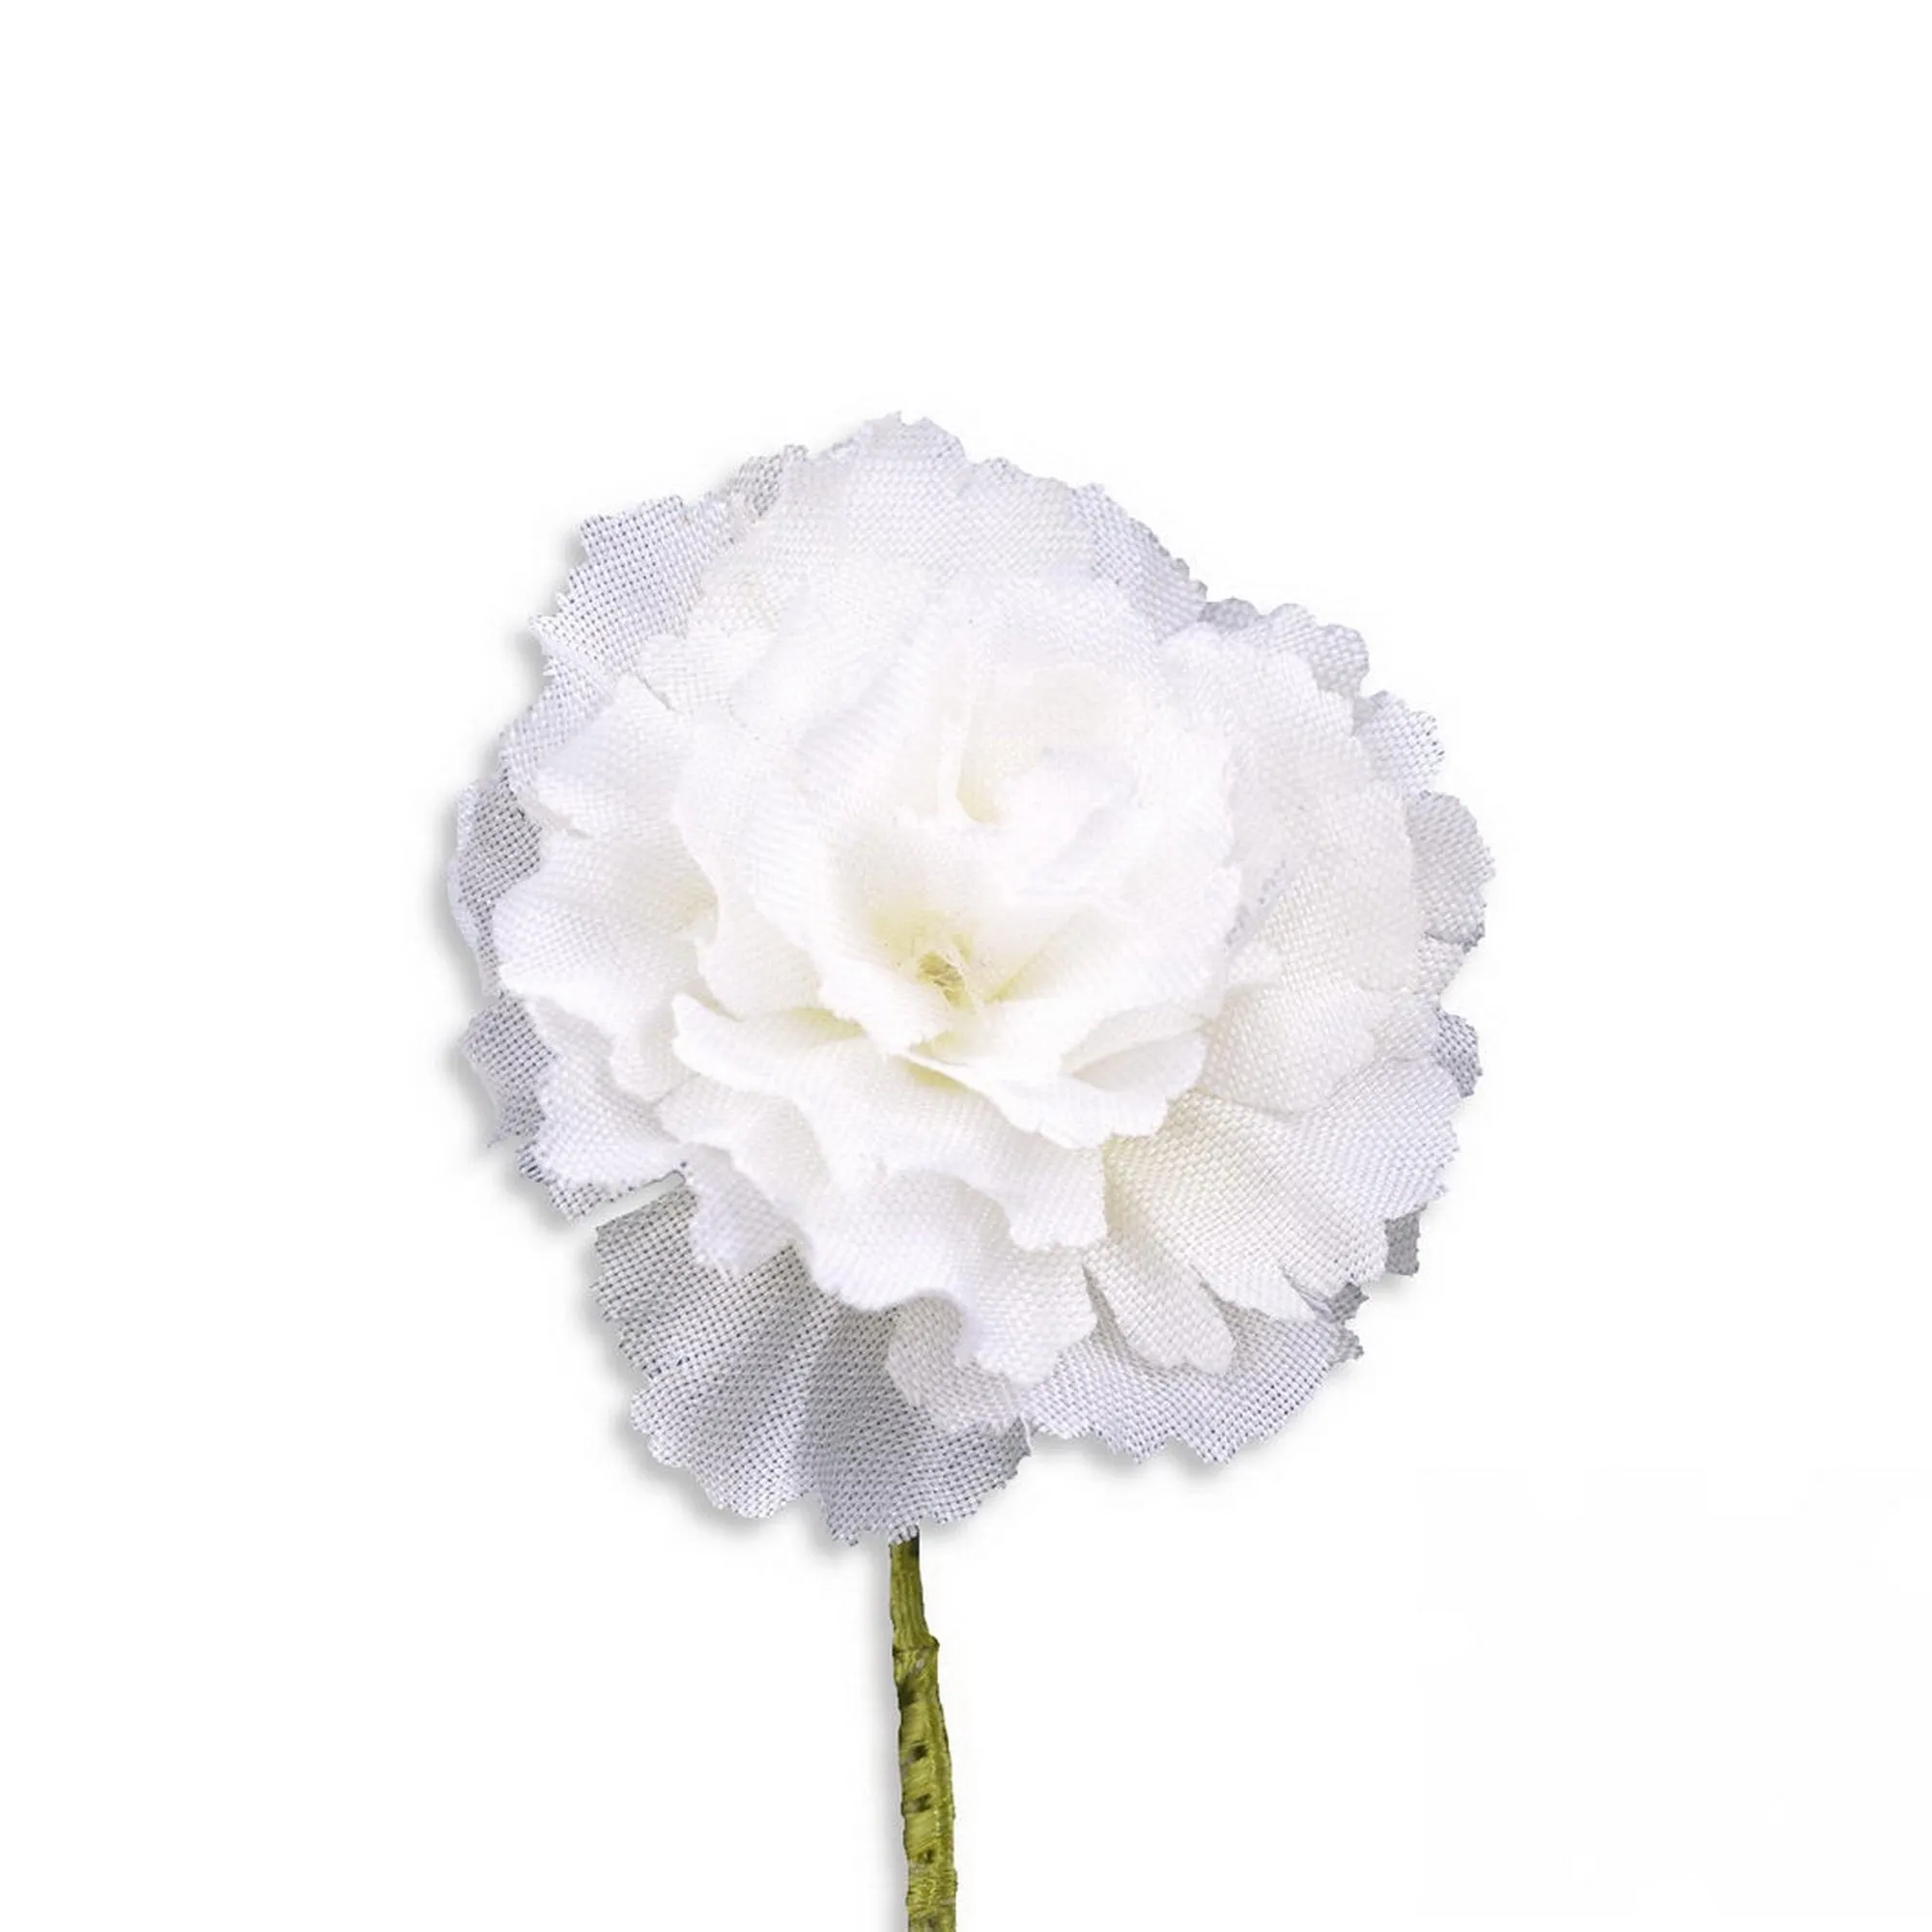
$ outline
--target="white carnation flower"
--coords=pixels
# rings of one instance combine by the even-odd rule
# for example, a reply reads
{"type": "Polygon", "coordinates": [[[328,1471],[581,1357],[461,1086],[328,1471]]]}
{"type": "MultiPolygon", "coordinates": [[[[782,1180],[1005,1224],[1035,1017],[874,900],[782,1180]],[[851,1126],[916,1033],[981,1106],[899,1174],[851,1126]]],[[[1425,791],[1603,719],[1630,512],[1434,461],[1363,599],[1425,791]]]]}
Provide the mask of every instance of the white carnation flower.
{"type": "Polygon", "coordinates": [[[1413,1223],[1452,1154],[1451,1113],[1475,1077],[1473,1037],[1436,1000],[1479,930],[1488,860],[1465,810],[1429,789],[1433,727],[1387,696],[1360,698],[1360,641],[1299,611],[1205,601],[1198,584],[1104,496],[967,460],[936,427],[884,420],[820,456],[787,451],[696,505],[666,501],[584,528],[585,558],[540,632],[547,687],[463,813],[453,897],[495,997],[469,1040],[530,1170],[570,1212],[681,1176],[599,1235],[604,1301],[645,1381],[635,1415],[663,1460],[694,1470],[715,1501],[756,1515],[814,1490],[836,1532],[897,1534],[972,1510],[1023,1455],[1028,1432],[1095,1435],[1136,1456],[1176,1438],[1217,1460],[1277,1426],[1354,1343],[1343,1323],[1364,1285],[1413,1263],[1413,1223]]]}

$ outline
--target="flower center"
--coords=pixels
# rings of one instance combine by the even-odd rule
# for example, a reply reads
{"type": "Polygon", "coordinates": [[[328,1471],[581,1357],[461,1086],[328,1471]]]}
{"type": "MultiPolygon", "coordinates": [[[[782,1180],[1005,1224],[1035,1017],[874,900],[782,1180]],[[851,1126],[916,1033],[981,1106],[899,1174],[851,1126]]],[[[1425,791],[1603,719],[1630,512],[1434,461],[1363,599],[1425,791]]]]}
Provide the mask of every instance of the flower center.
{"type": "Polygon", "coordinates": [[[953,1009],[976,1009],[979,1005],[968,976],[968,952],[963,943],[953,936],[938,940],[927,940],[918,952],[914,963],[914,978],[937,991],[953,1009]]]}

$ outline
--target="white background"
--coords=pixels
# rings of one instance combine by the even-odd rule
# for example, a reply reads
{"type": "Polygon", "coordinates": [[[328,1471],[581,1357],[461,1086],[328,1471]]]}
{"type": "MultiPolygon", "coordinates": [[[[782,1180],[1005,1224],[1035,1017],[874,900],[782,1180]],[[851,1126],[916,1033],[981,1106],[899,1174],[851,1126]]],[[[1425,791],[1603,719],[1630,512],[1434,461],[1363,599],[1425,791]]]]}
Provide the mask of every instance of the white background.
{"type": "Polygon", "coordinates": [[[1368,1349],[1282,1436],[1217,1473],[1053,1448],[925,1557],[955,1745],[967,1931],[1924,1924],[1932,1509],[1925,1239],[1928,67],[1917,6],[655,8],[46,6],[15,19],[4,62],[9,1038],[0,1482],[5,1484],[0,1919],[40,1928],[891,1928],[899,1880],[880,1552],[833,1547],[804,1513],[749,1528],[711,1513],[625,1436],[625,1374],[587,1309],[588,1245],[515,1182],[452,1052],[472,984],[440,897],[452,801],[534,682],[523,620],[552,596],[580,516],[713,485],[743,456],[902,409],[1042,472],[1105,483],[1223,594],[1299,602],[1367,633],[1378,682],[1434,711],[1500,866],[1488,942],[1458,988],[1488,1063],[1417,1281],[1378,1294],[1359,1323],[1368,1349]]]}

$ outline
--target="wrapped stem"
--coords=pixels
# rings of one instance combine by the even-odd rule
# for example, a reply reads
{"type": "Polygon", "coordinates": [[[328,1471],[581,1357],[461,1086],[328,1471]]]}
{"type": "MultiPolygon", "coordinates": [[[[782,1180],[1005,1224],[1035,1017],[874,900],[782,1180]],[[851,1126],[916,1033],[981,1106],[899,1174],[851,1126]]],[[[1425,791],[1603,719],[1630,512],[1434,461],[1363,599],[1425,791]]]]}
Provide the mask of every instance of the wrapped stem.
{"type": "Polygon", "coordinates": [[[953,1800],[952,1763],[939,1689],[937,1663],[939,1646],[925,1623],[917,1534],[890,1549],[890,1597],[895,1678],[898,1704],[898,1754],[907,1881],[907,1932],[955,1932],[956,1876],[953,1860],[953,1800]]]}

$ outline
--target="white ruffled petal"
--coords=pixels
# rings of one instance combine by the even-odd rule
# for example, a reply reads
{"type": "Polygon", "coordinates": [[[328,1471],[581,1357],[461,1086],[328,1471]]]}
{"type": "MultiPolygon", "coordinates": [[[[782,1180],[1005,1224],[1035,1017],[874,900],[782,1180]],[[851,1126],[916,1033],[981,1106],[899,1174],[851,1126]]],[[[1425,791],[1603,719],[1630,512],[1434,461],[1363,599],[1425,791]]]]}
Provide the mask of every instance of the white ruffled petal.
{"type": "Polygon", "coordinates": [[[828,1193],[829,1178],[818,1149],[804,1121],[787,1105],[741,1093],[701,1076],[691,1076],[658,1101],[658,1116],[666,1131],[693,1149],[711,1150],[727,1156],[734,1169],[794,1228],[812,1213],[828,1193]]]}
{"type": "Polygon", "coordinates": [[[1468,950],[1480,940],[1483,928],[1484,889],[1492,875],[1492,864],[1469,811],[1456,799],[1439,793],[1415,798],[1407,808],[1407,824],[1414,852],[1417,892],[1431,936],[1468,950]]]}
{"type": "Polygon", "coordinates": [[[1460,1096],[1450,1072],[1432,1062],[1384,1062],[1352,1076],[1318,1109],[1286,1120],[1234,1108],[1227,1117],[1245,1147],[1278,1179],[1287,1211],[1282,1219],[1281,1264],[1299,1288],[1321,1295],[1376,1280],[1386,1269],[1386,1225],[1434,1200],[1456,1147],[1449,1121],[1460,1096]]]}
{"type": "Polygon", "coordinates": [[[591,840],[564,835],[548,841],[540,867],[502,895],[495,909],[493,926],[502,983],[532,1006],[545,1008],[595,1028],[617,1049],[613,1068],[640,1098],[655,1098],[678,1073],[668,1055],[670,997],[691,980],[696,957],[684,932],[708,901],[701,878],[672,840],[591,840]]]}
{"type": "Polygon", "coordinates": [[[1133,520],[1100,489],[1089,485],[1074,492],[1074,510],[1089,538],[1094,569],[1120,588],[1134,608],[1164,637],[1184,628],[1202,616],[1206,594],[1181,562],[1164,549],[1146,526],[1133,520]]]}
{"type": "Polygon", "coordinates": [[[624,841],[642,828],[655,827],[666,818],[690,744],[689,728],[638,677],[618,677],[602,711],[580,732],[553,753],[531,773],[526,789],[535,802],[556,819],[582,834],[624,841]]]}
{"type": "Polygon", "coordinates": [[[1109,1152],[1109,1173],[1165,1246],[1194,1266],[1224,1300],[1292,1318],[1296,1312],[1289,1289],[1321,1296],[1378,1278],[1386,1269],[1387,1224],[1432,1200],[1455,1148],[1449,1118],[1460,1095],[1450,1072],[1431,1061],[1380,1063],[1350,1077],[1318,1108],[1293,1116],[1277,1115],[1196,1094],[1178,1104],[1164,1132],[1149,1142],[1124,1144],[1109,1152]]]}
{"type": "Polygon", "coordinates": [[[1263,655],[1286,653],[1303,661],[1321,690],[1353,700],[1368,669],[1367,652],[1359,634],[1345,627],[1321,624],[1300,606],[1286,605],[1262,614],[1242,600],[1223,600],[1205,606],[1200,620],[1237,639],[1243,645],[1263,655]]]}
{"type": "Polygon", "coordinates": [[[1440,746],[1435,721],[1384,692],[1359,702],[1355,731],[1378,776],[1406,800],[1425,791],[1440,761],[1440,746]]]}
{"type": "Polygon", "coordinates": [[[894,1177],[862,1192],[836,1195],[813,1216],[807,1253],[815,1278],[856,1307],[888,1308],[923,1294],[943,1297],[961,1314],[961,1356],[978,1367],[1023,1384],[1039,1379],[1066,1347],[1092,1329],[1094,1311],[1077,1251],[1022,1252],[1005,1238],[994,1208],[956,1180],[917,1173],[894,1177]]]}
{"type": "Polygon", "coordinates": [[[805,453],[790,450],[747,464],[724,489],[693,504],[670,498],[644,504],[621,516],[592,519],[580,531],[584,554],[551,611],[532,626],[545,653],[545,690],[536,703],[505,735],[502,752],[505,769],[518,785],[600,711],[616,677],[639,670],[652,642],[683,634],[706,568],[729,552],[742,530],[769,509],[783,472],[805,453]]]}
{"type": "Polygon", "coordinates": [[[1022,1429],[946,1431],[899,1393],[884,1365],[895,1317],[854,1312],[820,1292],[789,1250],[739,1279],[726,1278],[695,1259],[690,1238],[691,1197],[684,1189],[606,1225],[598,1234],[598,1302],[641,1381],[631,1414],[660,1463],[691,1471],[714,1505],[761,1518],[809,1493],[819,1497],[831,1533],[850,1542],[868,1536],[903,1540],[923,1525],[966,1517],[1009,1477],[1027,1451],[1022,1429]]]}
{"type": "Polygon", "coordinates": [[[613,1196],[659,1179],[675,1169],[683,1150],[664,1132],[653,1108],[622,1090],[612,1078],[604,1045],[593,1033],[539,1007],[533,1014],[554,1056],[534,1085],[540,1119],[529,1151],[543,1172],[566,1187],[589,1188],[613,1196]]]}
{"type": "Polygon", "coordinates": [[[695,1203],[690,1224],[691,1248],[698,1264],[730,1275],[744,1275],[773,1260],[793,1242],[794,1231],[782,1214],[720,1152],[700,1146],[683,1149],[683,1171],[695,1203]]]}
{"type": "Polygon", "coordinates": [[[1208,1093],[1246,1104],[1293,1113],[1318,1104],[1344,1080],[1377,1059],[1395,1011],[1410,999],[1419,974],[1425,924],[1403,807],[1394,792],[1377,784],[1349,792],[1302,815],[1304,851],[1296,869],[1279,890],[1259,930],[1268,965],[1232,993],[1210,1032],[1201,1084],[1208,1093]]]}
{"type": "Polygon", "coordinates": [[[886,1370],[902,1395],[949,1434],[969,1430],[999,1433],[1019,1420],[1020,1389],[1013,1383],[960,1359],[960,1318],[956,1309],[942,1301],[923,1298],[895,1310],[891,1318],[892,1335],[886,1357],[886,1370]]]}
{"type": "Polygon", "coordinates": [[[1219,1373],[1189,1367],[1151,1367],[1127,1347],[1117,1328],[1105,1318],[1094,1334],[1068,1351],[1049,1378],[1024,1394],[1021,1414],[1029,1429],[1058,1438],[1094,1436],[1121,1454],[1143,1459],[1170,1442],[1182,1442],[1206,1462],[1222,1463],[1246,1446],[1275,1432],[1312,1395],[1329,1370],[1359,1351],[1348,1328],[1324,1320],[1289,1323],[1235,1309],[1226,1318],[1234,1342],[1234,1359],[1219,1373]]]}
{"type": "Polygon", "coordinates": [[[1101,1293],[1131,1351],[1144,1362],[1158,1368],[1193,1367],[1217,1375],[1228,1369],[1233,1357],[1234,1342],[1225,1318],[1194,1269],[1178,1261],[1150,1235],[1129,1225],[1086,1252],[1084,1262],[1091,1281],[1101,1293]]]}
{"type": "Polygon", "coordinates": [[[1353,709],[1347,699],[1319,686],[1306,661],[1287,651],[1262,653],[1242,639],[1204,623],[1169,641],[1163,656],[1163,674],[1176,701],[1198,731],[1222,737],[1230,747],[1234,770],[1235,856],[1243,876],[1245,904],[1257,911],[1284,875],[1301,864],[1311,844],[1319,844],[1337,807],[1370,782],[1373,773],[1366,752],[1353,736],[1353,709]]]}
{"type": "Polygon", "coordinates": [[[1123,1143],[1108,1151],[1109,1179],[1130,1214],[1171,1257],[1227,1304],[1262,1310],[1283,1320],[1302,1319],[1308,1311],[1280,1261],[1279,1194],[1263,1163],[1234,1135],[1223,1130],[1221,1109],[1206,1110],[1196,1102],[1180,1102],[1162,1133],[1143,1141],[1123,1143]]]}

